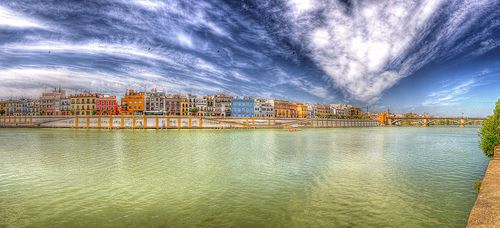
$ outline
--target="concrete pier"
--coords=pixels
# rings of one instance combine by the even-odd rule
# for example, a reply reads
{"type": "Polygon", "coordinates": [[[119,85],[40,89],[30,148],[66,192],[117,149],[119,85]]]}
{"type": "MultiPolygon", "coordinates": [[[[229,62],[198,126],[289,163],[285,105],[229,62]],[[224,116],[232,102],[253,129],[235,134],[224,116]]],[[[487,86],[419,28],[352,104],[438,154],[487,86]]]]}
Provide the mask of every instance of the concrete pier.
{"type": "Polygon", "coordinates": [[[482,182],[479,194],[469,216],[467,227],[500,227],[500,146],[496,146],[494,150],[494,154],[493,158],[489,163],[485,176],[482,182]]]}

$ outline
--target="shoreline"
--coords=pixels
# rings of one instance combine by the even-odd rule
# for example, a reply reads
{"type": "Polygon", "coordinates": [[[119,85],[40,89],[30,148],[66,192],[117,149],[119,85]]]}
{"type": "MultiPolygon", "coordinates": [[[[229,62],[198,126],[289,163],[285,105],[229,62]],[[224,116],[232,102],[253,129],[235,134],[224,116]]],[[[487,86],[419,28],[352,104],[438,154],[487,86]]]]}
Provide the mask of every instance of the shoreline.
{"type": "Polygon", "coordinates": [[[469,215],[467,223],[467,227],[498,227],[500,224],[500,146],[496,146],[494,149],[494,154],[489,163],[485,171],[485,175],[482,182],[478,195],[469,215]]]}

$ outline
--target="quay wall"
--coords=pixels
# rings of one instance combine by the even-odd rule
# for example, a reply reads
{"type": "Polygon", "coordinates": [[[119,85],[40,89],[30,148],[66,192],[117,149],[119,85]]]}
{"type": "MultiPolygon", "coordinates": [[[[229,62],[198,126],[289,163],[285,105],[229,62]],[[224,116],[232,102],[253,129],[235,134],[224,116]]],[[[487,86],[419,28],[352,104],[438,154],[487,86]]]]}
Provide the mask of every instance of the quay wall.
{"type": "Polygon", "coordinates": [[[500,227],[500,145],[495,147],[494,151],[494,155],[488,166],[483,180],[481,185],[480,190],[474,205],[469,216],[468,221],[467,227],[500,227]]]}
{"type": "Polygon", "coordinates": [[[328,128],[351,127],[372,127],[379,126],[379,122],[374,120],[354,119],[310,119],[288,118],[232,118],[184,116],[0,116],[0,127],[9,128],[20,128],[24,127],[29,128],[97,128],[120,129],[198,129],[206,128],[211,129],[236,128],[293,128],[297,127],[304,128],[328,128]]]}

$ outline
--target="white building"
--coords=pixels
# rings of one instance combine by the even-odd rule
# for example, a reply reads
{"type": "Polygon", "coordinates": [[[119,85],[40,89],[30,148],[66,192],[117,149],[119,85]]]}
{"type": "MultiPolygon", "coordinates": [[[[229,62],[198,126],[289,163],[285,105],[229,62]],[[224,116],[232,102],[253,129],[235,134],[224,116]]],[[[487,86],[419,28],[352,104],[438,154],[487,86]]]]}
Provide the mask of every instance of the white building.
{"type": "Polygon", "coordinates": [[[264,100],[266,99],[256,98],[258,99],[254,99],[254,117],[274,117],[274,107],[272,103],[272,101],[264,100]]]}
{"type": "Polygon", "coordinates": [[[196,97],[194,100],[195,106],[198,110],[198,115],[205,116],[212,116],[214,113],[214,107],[210,106],[209,107],[208,100],[204,97],[196,97]]]}
{"type": "Polygon", "coordinates": [[[145,108],[144,112],[147,116],[147,114],[154,115],[162,115],[166,114],[166,96],[165,92],[161,92],[156,90],[157,89],[152,89],[151,92],[146,92],[145,95],[145,104],[144,108],[145,108]]]}
{"type": "Polygon", "coordinates": [[[197,108],[196,102],[198,98],[198,97],[194,95],[189,94],[185,96],[187,97],[186,98],[188,103],[188,115],[192,115],[195,113],[191,113],[191,110],[193,110],[193,108],[197,108]]]}
{"type": "Polygon", "coordinates": [[[349,109],[347,104],[330,104],[330,112],[335,115],[347,115],[348,113],[348,109],[349,109]]]}
{"type": "Polygon", "coordinates": [[[308,118],[314,118],[318,117],[316,115],[316,105],[312,104],[306,104],[308,108],[308,118]]]}

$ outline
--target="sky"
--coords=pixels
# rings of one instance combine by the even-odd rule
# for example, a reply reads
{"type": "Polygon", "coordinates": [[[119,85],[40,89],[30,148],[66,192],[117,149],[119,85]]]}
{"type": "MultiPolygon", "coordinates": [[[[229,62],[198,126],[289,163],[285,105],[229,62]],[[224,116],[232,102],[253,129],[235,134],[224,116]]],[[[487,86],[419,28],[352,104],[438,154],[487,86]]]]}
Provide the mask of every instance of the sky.
{"type": "Polygon", "coordinates": [[[492,112],[495,101],[500,98],[500,0],[393,0],[389,1],[311,0],[200,1],[176,0],[64,0],[1,0],[0,5],[0,97],[35,97],[55,86],[75,91],[92,91],[122,96],[127,88],[144,89],[156,88],[171,93],[213,94],[224,93],[235,96],[250,96],[316,103],[352,103],[374,112],[390,109],[394,112],[413,112],[452,116],[486,116],[492,112]]]}

